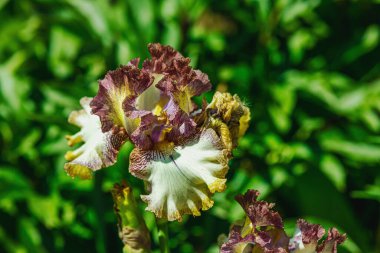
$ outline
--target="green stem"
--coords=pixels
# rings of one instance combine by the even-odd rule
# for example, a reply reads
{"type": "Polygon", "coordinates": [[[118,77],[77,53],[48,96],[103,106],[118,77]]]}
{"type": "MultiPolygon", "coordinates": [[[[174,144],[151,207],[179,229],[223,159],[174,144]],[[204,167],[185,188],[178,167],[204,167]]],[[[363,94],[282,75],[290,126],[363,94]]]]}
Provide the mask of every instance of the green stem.
{"type": "Polygon", "coordinates": [[[93,194],[95,205],[95,211],[97,224],[96,227],[96,246],[97,252],[103,253],[107,253],[106,246],[105,228],[104,213],[105,213],[104,206],[103,192],[102,192],[101,188],[103,180],[103,175],[99,173],[95,178],[94,187],[94,196],[93,194]]]}
{"type": "Polygon", "coordinates": [[[157,218],[156,221],[158,235],[160,250],[161,253],[170,253],[169,246],[168,241],[169,243],[168,228],[168,223],[166,220],[157,218]]]}

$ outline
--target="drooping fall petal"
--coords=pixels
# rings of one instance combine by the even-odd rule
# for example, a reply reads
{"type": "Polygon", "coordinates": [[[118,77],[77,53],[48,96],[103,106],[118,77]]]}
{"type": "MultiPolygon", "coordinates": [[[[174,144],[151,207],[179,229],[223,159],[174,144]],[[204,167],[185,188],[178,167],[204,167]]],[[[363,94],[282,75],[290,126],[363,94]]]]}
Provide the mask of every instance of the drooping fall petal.
{"type": "Polygon", "coordinates": [[[134,175],[144,180],[148,183],[148,195],[141,196],[143,200],[148,203],[147,210],[154,212],[157,217],[171,220],[181,220],[184,214],[200,215],[200,209],[205,210],[209,209],[213,204],[211,197],[215,192],[222,192],[225,188],[225,175],[228,169],[227,160],[227,154],[220,143],[216,133],[211,129],[207,129],[192,140],[180,146],[176,147],[171,151],[147,151],[139,149],[134,149],[131,154],[130,159],[130,172],[134,175]]]}
{"type": "Polygon", "coordinates": [[[103,133],[101,129],[101,124],[98,116],[91,114],[90,104],[92,99],[93,98],[83,97],[80,102],[83,108],[82,110],[72,112],[69,117],[69,123],[74,124],[82,129],[74,135],[66,137],[70,146],[81,142],[85,142],[75,150],[66,152],[65,158],[69,161],[63,166],[68,174],[73,177],[77,176],[83,179],[87,179],[91,178],[92,172],[111,165],[115,163],[119,149],[126,140],[127,136],[124,130],[114,127],[107,132],[103,133]]]}

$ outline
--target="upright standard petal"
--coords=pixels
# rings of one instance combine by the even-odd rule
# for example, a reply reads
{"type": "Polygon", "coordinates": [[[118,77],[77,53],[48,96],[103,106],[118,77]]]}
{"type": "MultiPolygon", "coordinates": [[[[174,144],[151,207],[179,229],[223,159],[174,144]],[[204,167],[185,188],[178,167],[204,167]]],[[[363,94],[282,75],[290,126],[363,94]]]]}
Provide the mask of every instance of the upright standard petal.
{"type": "Polygon", "coordinates": [[[328,235],[325,241],[319,246],[318,245],[317,252],[320,253],[337,253],[337,247],[338,245],[343,243],[346,239],[346,234],[340,234],[338,230],[335,228],[330,228],[328,232],[328,235]]]}
{"type": "Polygon", "coordinates": [[[283,228],[283,223],[281,218],[278,212],[273,211],[274,204],[263,201],[258,201],[257,199],[259,192],[255,190],[249,190],[243,195],[239,195],[235,198],[243,208],[251,222],[254,228],[255,227],[268,226],[272,226],[278,228],[283,228]]]}
{"type": "Polygon", "coordinates": [[[289,249],[296,253],[300,252],[305,253],[311,253],[316,252],[316,249],[318,245],[318,241],[322,238],[325,233],[325,230],[318,224],[314,225],[309,223],[302,219],[297,220],[297,229],[295,235],[291,240],[290,244],[289,249]]]}
{"type": "Polygon", "coordinates": [[[101,129],[101,123],[98,116],[91,114],[90,104],[93,98],[84,97],[80,101],[83,108],[82,110],[72,112],[69,117],[69,123],[73,124],[81,128],[79,132],[71,136],[66,136],[69,145],[72,146],[77,143],[84,142],[80,147],[72,151],[68,151],[65,156],[68,161],[64,167],[68,174],[73,177],[77,176],[83,179],[88,179],[92,177],[92,172],[111,165],[115,163],[119,149],[126,140],[127,136],[124,130],[114,127],[107,132],[103,133],[101,129]]]}
{"type": "Polygon", "coordinates": [[[138,126],[138,121],[129,119],[127,118],[123,109],[123,100],[135,98],[149,88],[153,82],[153,79],[151,75],[138,69],[134,62],[132,63],[121,67],[116,70],[108,72],[103,80],[99,80],[99,91],[91,103],[92,113],[98,115],[100,118],[103,132],[106,132],[115,126],[124,127],[128,133],[133,131],[138,126]]]}
{"type": "Polygon", "coordinates": [[[154,212],[157,217],[161,218],[165,218],[170,221],[182,219],[182,215],[189,214],[196,216],[200,215],[200,209],[205,210],[209,209],[214,204],[210,197],[216,192],[222,192],[225,188],[225,175],[228,169],[227,160],[227,154],[220,143],[216,133],[211,129],[207,129],[192,140],[182,145],[166,151],[167,152],[153,150],[149,151],[138,149],[133,150],[130,157],[130,172],[137,177],[142,179],[147,182],[149,194],[141,197],[148,205],[147,210],[154,212]]]}
{"type": "Polygon", "coordinates": [[[226,242],[221,246],[220,253],[234,253],[253,252],[254,242],[254,237],[253,235],[249,235],[244,237],[242,237],[241,232],[242,227],[237,225],[233,225],[229,233],[228,240],[227,242],[226,242]]]}
{"type": "Polygon", "coordinates": [[[162,75],[162,79],[157,83],[157,87],[162,90],[166,94],[170,94],[175,100],[182,110],[188,114],[194,110],[194,106],[191,99],[194,96],[198,96],[211,89],[211,84],[207,75],[199,70],[195,70],[189,65],[190,59],[184,57],[170,46],[164,46],[157,43],[148,44],[148,48],[152,58],[144,61],[143,66],[143,70],[162,75]]]}

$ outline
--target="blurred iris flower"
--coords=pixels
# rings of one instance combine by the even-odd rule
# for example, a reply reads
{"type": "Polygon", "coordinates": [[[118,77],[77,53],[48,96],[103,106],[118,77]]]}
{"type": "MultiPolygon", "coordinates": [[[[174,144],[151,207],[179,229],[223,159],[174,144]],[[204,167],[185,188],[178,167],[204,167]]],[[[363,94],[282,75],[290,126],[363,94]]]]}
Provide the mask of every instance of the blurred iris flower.
{"type": "Polygon", "coordinates": [[[250,111],[238,97],[225,93],[216,92],[210,104],[204,101],[200,108],[193,102],[192,98],[210,90],[211,84],[207,75],[189,66],[190,59],[186,58],[169,46],[164,46],[156,43],[147,45],[152,59],[146,59],[139,69],[139,59],[131,60],[128,64],[106,74],[105,78],[99,81],[99,92],[94,98],[82,98],[81,103],[83,110],[71,112],[69,122],[82,128],[77,134],[67,137],[70,146],[80,142],[85,143],[75,150],[67,152],[65,169],[71,177],[77,176],[84,179],[91,178],[93,172],[115,163],[119,149],[127,140],[136,145],[130,156],[130,173],[146,182],[147,194],[140,197],[148,204],[147,210],[154,212],[157,217],[169,220],[181,220],[184,214],[200,215],[200,210],[206,210],[213,206],[212,194],[224,191],[226,181],[225,176],[228,170],[228,162],[232,155],[232,151],[237,145],[237,141],[247,130],[250,119],[250,111]]]}
{"type": "Polygon", "coordinates": [[[329,229],[327,238],[321,242],[319,242],[325,234],[325,230],[319,225],[311,224],[300,218],[297,222],[297,228],[294,236],[291,238],[287,236],[284,230],[282,219],[278,212],[273,211],[274,204],[256,200],[260,192],[253,190],[249,190],[243,195],[238,195],[236,199],[245,211],[246,217],[244,224],[240,225],[233,225],[230,231],[228,239],[221,247],[220,253],[241,253],[245,252],[264,253],[336,253],[338,245],[344,242],[346,238],[345,234],[341,235],[336,228],[329,229]]]}

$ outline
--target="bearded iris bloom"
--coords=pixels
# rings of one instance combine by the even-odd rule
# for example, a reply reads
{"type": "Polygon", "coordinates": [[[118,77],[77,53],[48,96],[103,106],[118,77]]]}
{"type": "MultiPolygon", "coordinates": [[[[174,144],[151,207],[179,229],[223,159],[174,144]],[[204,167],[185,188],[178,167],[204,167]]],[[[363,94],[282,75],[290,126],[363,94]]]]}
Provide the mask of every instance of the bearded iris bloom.
{"type": "Polygon", "coordinates": [[[243,195],[238,195],[236,199],[245,211],[246,217],[244,224],[240,225],[233,225],[229,234],[228,240],[221,246],[220,253],[241,253],[245,252],[266,253],[336,253],[338,245],[344,242],[346,238],[345,234],[341,235],[336,228],[330,228],[326,239],[320,242],[326,231],[319,225],[311,224],[302,219],[297,220],[297,229],[295,235],[291,238],[286,235],[284,228],[282,219],[278,212],[273,210],[274,204],[263,201],[258,201],[259,192],[254,190],[249,190],[243,195]]]}
{"type": "Polygon", "coordinates": [[[107,167],[116,162],[118,151],[125,141],[130,141],[136,146],[131,153],[129,170],[131,174],[145,181],[147,188],[147,194],[140,197],[147,203],[147,210],[154,212],[157,217],[169,220],[181,220],[184,214],[200,215],[200,210],[206,210],[213,206],[212,195],[216,192],[223,192],[226,186],[225,176],[228,170],[228,162],[232,155],[232,151],[237,145],[237,141],[247,130],[250,118],[250,111],[237,96],[217,92],[209,105],[205,101],[200,109],[191,99],[211,89],[211,84],[207,75],[189,66],[190,61],[172,48],[158,44],[149,44],[148,48],[152,58],[145,60],[139,69],[139,59],[132,60],[128,64],[106,74],[105,78],[99,81],[99,92],[94,98],[85,98],[80,101],[84,110],[72,112],[68,121],[82,128],[77,134],[67,137],[69,146],[84,141],[82,146],[66,154],[66,158],[69,162],[65,164],[65,169],[71,177],[90,178],[94,171],[107,167]]]}

